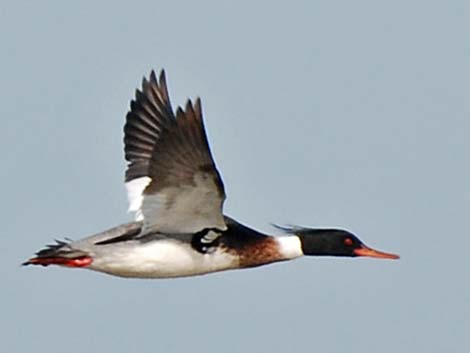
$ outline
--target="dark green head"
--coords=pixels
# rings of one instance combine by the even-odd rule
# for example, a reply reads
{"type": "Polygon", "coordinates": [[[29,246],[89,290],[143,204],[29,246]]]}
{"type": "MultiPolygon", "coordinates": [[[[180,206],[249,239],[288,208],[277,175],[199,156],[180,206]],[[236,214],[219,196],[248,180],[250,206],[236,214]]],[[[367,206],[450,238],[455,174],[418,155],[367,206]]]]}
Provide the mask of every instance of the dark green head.
{"type": "Polygon", "coordinates": [[[291,228],[281,228],[285,231],[298,236],[301,242],[302,250],[305,255],[320,256],[343,256],[352,257],[363,256],[390,259],[399,259],[398,255],[383,252],[372,249],[366,246],[359,238],[349,231],[340,229],[316,229],[297,227],[291,228]]]}

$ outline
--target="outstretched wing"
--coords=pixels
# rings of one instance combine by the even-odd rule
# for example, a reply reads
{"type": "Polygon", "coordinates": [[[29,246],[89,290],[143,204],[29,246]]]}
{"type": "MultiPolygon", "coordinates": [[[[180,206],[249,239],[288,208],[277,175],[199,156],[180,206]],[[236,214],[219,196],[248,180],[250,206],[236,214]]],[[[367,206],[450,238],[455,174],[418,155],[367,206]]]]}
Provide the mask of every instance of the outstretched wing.
{"type": "Polygon", "coordinates": [[[166,233],[193,233],[206,228],[217,228],[222,230],[226,228],[222,212],[225,195],[223,184],[212,157],[204,128],[200,98],[193,104],[189,99],[184,109],[178,108],[175,116],[172,109],[168,93],[165,74],[162,69],[158,80],[152,70],[149,80],[143,79],[141,90],[136,90],[135,98],[131,102],[124,129],[125,157],[128,162],[126,173],[126,186],[130,203],[129,210],[136,211],[136,220],[143,220],[145,230],[150,230],[166,233]]]}

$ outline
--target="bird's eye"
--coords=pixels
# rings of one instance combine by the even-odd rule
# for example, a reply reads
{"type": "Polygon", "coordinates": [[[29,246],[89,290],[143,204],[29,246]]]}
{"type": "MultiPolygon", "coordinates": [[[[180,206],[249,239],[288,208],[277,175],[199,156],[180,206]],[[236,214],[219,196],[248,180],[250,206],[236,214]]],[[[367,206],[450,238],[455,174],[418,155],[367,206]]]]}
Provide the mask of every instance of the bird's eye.
{"type": "Polygon", "coordinates": [[[353,242],[351,238],[345,238],[344,240],[344,244],[348,246],[350,246],[354,243],[353,242]]]}

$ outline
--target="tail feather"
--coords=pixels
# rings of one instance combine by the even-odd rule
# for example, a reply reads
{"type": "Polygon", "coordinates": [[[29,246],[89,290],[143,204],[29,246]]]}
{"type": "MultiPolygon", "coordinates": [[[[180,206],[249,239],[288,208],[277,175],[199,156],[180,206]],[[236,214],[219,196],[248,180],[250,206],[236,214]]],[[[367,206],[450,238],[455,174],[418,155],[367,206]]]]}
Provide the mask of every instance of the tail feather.
{"type": "Polygon", "coordinates": [[[87,253],[70,247],[69,243],[65,241],[56,240],[57,243],[48,245],[43,249],[37,252],[36,256],[26,261],[22,264],[23,266],[30,265],[40,265],[44,266],[53,265],[58,265],[70,267],[85,267],[91,264],[93,260],[87,253]]]}

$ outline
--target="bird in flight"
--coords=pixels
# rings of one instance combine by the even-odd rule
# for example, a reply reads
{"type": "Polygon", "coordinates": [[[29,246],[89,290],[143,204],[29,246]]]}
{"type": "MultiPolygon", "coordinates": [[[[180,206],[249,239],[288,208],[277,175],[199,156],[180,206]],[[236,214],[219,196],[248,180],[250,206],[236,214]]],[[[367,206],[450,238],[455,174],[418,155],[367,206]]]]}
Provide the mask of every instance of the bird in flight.
{"type": "Polygon", "coordinates": [[[125,158],[128,163],[124,179],[129,201],[129,210],[135,212],[135,221],[115,227],[103,232],[75,241],[60,241],[37,252],[35,256],[26,261],[23,265],[56,265],[74,268],[83,268],[123,277],[150,278],[165,278],[191,276],[232,269],[248,268],[297,258],[305,255],[316,256],[370,257],[388,259],[399,259],[397,255],[375,250],[367,246],[352,233],[343,229],[293,227],[281,229],[284,234],[277,236],[265,235],[242,224],[223,214],[223,204],[226,197],[223,182],[212,157],[204,126],[200,99],[188,100],[184,108],[179,107],[174,111],[170,102],[165,74],[163,69],[158,78],[153,70],[148,79],[144,77],[141,90],[136,90],[135,98],[131,101],[124,128],[124,144],[125,158]]]}

